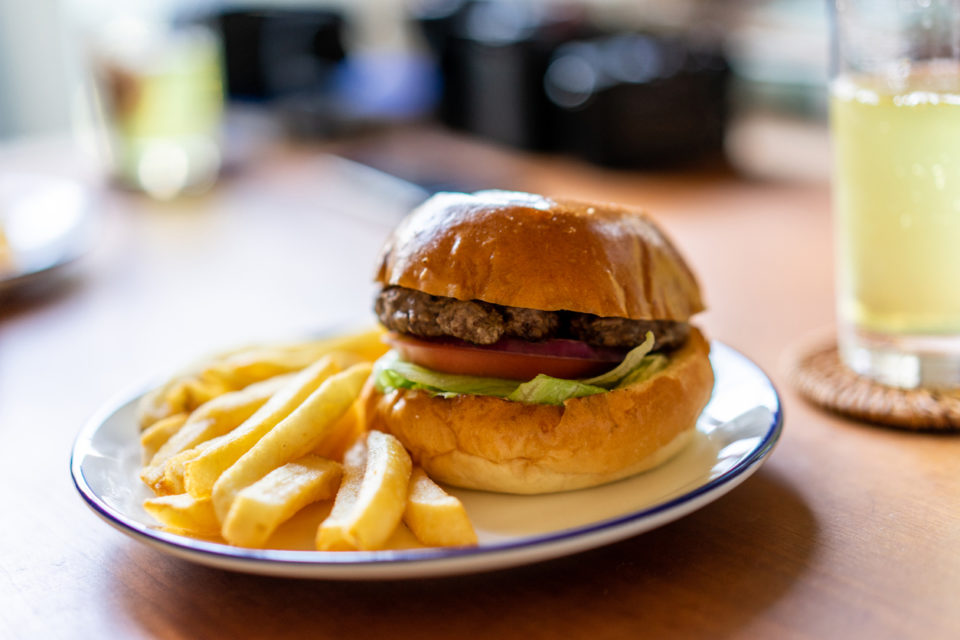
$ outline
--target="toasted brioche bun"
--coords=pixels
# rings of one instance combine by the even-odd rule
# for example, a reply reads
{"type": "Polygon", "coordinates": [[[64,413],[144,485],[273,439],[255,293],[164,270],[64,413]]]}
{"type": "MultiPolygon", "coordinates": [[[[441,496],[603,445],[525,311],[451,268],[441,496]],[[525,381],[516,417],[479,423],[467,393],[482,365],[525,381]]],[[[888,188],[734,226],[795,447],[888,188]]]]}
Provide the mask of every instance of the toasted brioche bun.
{"type": "Polygon", "coordinates": [[[696,278],[669,240],[645,213],[614,205],[549,199],[529,194],[487,190],[473,194],[440,193],[428,200],[403,221],[382,250],[376,280],[385,286],[401,286],[430,294],[464,300],[479,300],[500,305],[552,311],[561,310],[624,318],[684,321],[704,308],[696,278]]]}
{"type": "Polygon", "coordinates": [[[534,494],[572,490],[607,483],[655,467],[681,450],[692,437],[699,413],[710,397],[714,379],[709,359],[709,345],[700,332],[693,328],[686,345],[671,354],[669,365],[649,380],[605,393],[567,400],[562,406],[527,404],[488,396],[462,395],[448,398],[434,397],[422,391],[396,390],[383,394],[370,385],[365,389],[363,403],[369,428],[393,433],[433,479],[458,487],[521,494],[534,494]]]}

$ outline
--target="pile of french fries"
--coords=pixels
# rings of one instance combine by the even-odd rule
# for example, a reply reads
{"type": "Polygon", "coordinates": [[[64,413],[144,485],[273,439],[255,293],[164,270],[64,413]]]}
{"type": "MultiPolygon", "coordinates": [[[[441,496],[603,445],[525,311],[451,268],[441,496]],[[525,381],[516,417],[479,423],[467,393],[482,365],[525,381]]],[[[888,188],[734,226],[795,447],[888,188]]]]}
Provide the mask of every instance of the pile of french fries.
{"type": "Polygon", "coordinates": [[[316,550],[373,550],[389,548],[397,529],[405,525],[423,546],[456,546],[476,544],[476,534],[462,504],[412,464],[411,457],[395,437],[376,431],[366,432],[359,397],[375,359],[385,352],[380,329],[327,340],[250,348],[223,355],[178,376],[145,396],[138,409],[144,464],[139,477],[157,496],[144,502],[145,510],[169,530],[198,537],[220,539],[239,547],[267,548],[276,529],[307,506],[322,501],[332,501],[330,512],[316,530],[316,550]]]}

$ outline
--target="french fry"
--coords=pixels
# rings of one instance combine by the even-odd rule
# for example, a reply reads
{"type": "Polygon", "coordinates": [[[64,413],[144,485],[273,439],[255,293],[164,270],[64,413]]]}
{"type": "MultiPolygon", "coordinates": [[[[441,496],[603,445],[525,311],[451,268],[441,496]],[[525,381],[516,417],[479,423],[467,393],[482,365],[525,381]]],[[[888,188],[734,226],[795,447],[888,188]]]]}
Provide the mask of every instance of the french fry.
{"type": "Polygon", "coordinates": [[[352,354],[364,361],[371,362],[375,361],[388,351],[389,347],[382,339],[386,331],[380,325],[367,330],[326,339],[318,340],[308,343],[308,348],[321,355],[332,352],[344,352],[352,354]]]}
{"type": "Polygon", "coordinates": [[[281,375],[253,384],[241,390],[227,392],[203,404],[190,415],[184,426],[165,443],[158,452],[160,458],[155,462],[161,462],[175,454],[190,448],[202,442],[230,431],[240,425],[258,410],[291,379],[289,375],[281,375]]]}
{"type": "Polygon", "coordinates": [[[381,549],[388,550],[402,550],[423,548],[424,545],[420,542],[405,523],[401,520],[388,539],[383,545],[381,549]]]}
{"type": "Polygon", "coordinates": [[[428,546],[465,546],[477,544],[477,536],[464,508],[459,499],[448,494],[428,477],[421,467],[414,469],[410,480],[403,520],[420,542],[428,546]]]}
{"type": "Polygon", "coordinates": [[[163,444],[169,440],[172,435],[179,431],[188,418],[189,414],[185,412],[169,416],[158,421],[142,432],[140,440],[141,444],[142,461],[146,466],[163,444]]]}
{"type": "Polygon", "coordinates": [[[355,402],[333,427],[329,436],[317,448],[313,453],[332,460],[342,460],[346,452],[365,432],[366,426],[363,420],[361,402],[355,402]]]}
{"type": "Polygon", "coordinates": [[[209,497],[214,485],[221,475],[275,426],[289,415],[299,406],[328,378],[341,369],[336,357],[330,354],[298,373],[250,418],[226,435],[217,443],[185,466],[185,483],[188,493],[198,498],[209,497]]]}
{"type": "Polygon", "coordinates": [[[169,393],[174,388],[174,381],[172,380],[151,390],[140,399],[137,409],[137,418],[142,431],[160,420],[178,413],[189,413],[189,410],[182,406],[182,402],[173,400],[169,393]]]}
{"type": "Polygon", "coordinates": [[[358,518],[353,513],[359,510],[358,502],[363,482],[368,453],[367,448],[368,433],[366,438],[357,441],[345,454],[343,459],[341,484],[335,497],[334,505],[329,515],[319,526],[316,533],[316,549],[321,550],[357,550],[355,536],[348,536],[347,530],[350,524],[358,518]]]}
{"type": "MultiPolygon", "coordinates": [[[[331,508],[329,504],[305,505],[334,496],[341,473],[336,462],[357,440],[365,453],[363,410],[357,398],[370,371],[370,363],[387,351],[380,328],[330,339],[247,347],[211,358],[174,377],[143,397],[138,408],[144,464],[140,478],[158,494],[143,506],[164,525],[193,535],[210,536],[220,534],[234,544],[257,547],[267,543],[276,528],[300,511],[322,508],[311,517],[311,529],[331,508]]],[[[394,524],[387,536],[403,531],[409,544],[418,544],[407,526],[394,524]]],[[[360,487],[371,485],[364,463],[360,468],[360,487]]],[[[364,518],[360,516],[361,544],[366,540],[364,518]]]]}
{"type": "Polygon", "coordinates": [[[301,370],[328,354],[339,353],[342,368],[359,361],[374,361],[389,349],[381,340],[384,330],[378,327],[364,331],[332,338],[267,346],[251,346],[220,355],[183,372],[144,396],[138,407],[140,426],[144,429],[159,420],[177,413],[190,412],[218,395],[279,375],[301,370]],[[350,356],[350,361],[345,363],[345,356],[350,356]]]}
{"type": "Polygon", "coordinates": [[[182,394],[184,407],[189,410],[193,410],[229,391],[237,389],[240,387],[232,387],[226,384],[221,379],[202,377],[185,380],[175,388],[174,394],[182,394]]]}
{"type": "Polygon", "coordinates": [[[198,500],[187,494],[179,494],[150,498],[144,502],[143,507],[150,515],[167,527],[198,535],[207,536],[219,534],[219,526],[210,499],[198,500]]]}
{"type": "Polygon", "coordinates": [[[222,356],[204,369],[201,374],[201,378],[221,380],[234,388],[240,388],[252,382],[282,373],[300,370],[331,353],[338,353],[340,357],[351,356],[351,361],[342,366],[364,361],[372,362],[385,353],[389,348],[381,339],[384,333],[382,326],[360,332],[326,339],[248,347],[222,356]]]}
{"type": "Polygon", "coordinates": [[[341,465],[335,462],[312,454],[279,467],[237,494],[222,527],[222,537],[232,545],[250,547],[263,547],[277,527],[307,505],[319,501],[333,498],[337,491],[341,476],[341,465]]]}
{"type": "Polygon", "coordinates": [[[268,401],[287,380],[283,377],[279,377],[254,384],[240,391],[228,392],[209,401],[193,412],[180,429],[174,434],[157,450],[141,473],[141,477],[148,486],[155,487],[163,475],[167,462],[176,455],[197,445],[234,429],[249,418],[268,401]]]}
{"type": "Polygon", "coordinates": [[[300,405],[261,438],[219,477],[212,490],[213,505],[218,517],[223,522],[228,514],[234,499],[239,492],[279,466],[315,450],[327,440],[334,437],[333,428],[356,400],[373,366],[367,363],[360,363],[328,378],[300,405]]]}
{"type": "Polygon", "coordinates": [[[371,431],[348,452],[344,460],[344,476],[330,515],[318,528],[316,542],[317,550],[372,550],[380,548],[388,541],[400,522],[404,511],[412,466],[409,454],[395,437],[378,431],[371,431]]]}
{"type": "Polygon", "coordinates": [[[178,453],[161,465],[159,475],[152,475],[145,478],[141,474],[141,479],[152,488],[157,495],[172,495],[185,493],[184,470],[185,464],[199,455],[213,441],[206,441],[193,448],[178,453]]]}
{"type": "Polygon", "coordinates": [[[217,380],[231,388],[243,388],[250,384],[279,375],[301,370],[320,358],[303,351],[291,351],[268,347],[262,347],[232,355],[209,366],[202,373],[202,378],[217,380]]]}
{"type": "Polygon", "coordinates": [[[141,400],[138,406],[138,413],[141,429],[145,429],[160,420],[178,413],[189,413],[206,402],[230,390],[222,381],[214,379],[206,379],[195,376],[188,376],[172,380],[145,395],[141,400]]]}
{"type": "Polygon", "coordinates": [[[288,352],[302,353],[304,358],[313,361],[331,353],[350,354],[360,361],[373,362],[388,351],[389,347],[382,339],[385,333],[384,327],[377,326],[359,332],[328,338],[300,342],[273,344],[271,348],[288,352]]]}

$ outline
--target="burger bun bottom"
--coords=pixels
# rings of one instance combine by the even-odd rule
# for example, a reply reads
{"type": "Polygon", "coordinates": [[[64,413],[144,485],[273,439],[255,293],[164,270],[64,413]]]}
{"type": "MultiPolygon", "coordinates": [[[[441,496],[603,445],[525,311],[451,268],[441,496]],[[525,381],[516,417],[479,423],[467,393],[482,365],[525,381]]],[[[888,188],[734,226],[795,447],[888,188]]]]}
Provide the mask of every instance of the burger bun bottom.
{"type": "Polygon", "coordinates": [[[608,483],[656,467],[681,451],[692,440],[699,413],[710,399],[714,378],[709,358],[709,344],[695,327],[685,345],[671,354],[667,367],[645,381],[605,393],[567,400],[562,406],[519,403],[488,396],[462,395],[447,398],[432,396],[424,391],[400,389],[381,394],[370,384],[364,392],[363,404],[368,427],[394,434],[433,479],[457,487],[515,494],[538,494],[574,490],[608,483]]]}

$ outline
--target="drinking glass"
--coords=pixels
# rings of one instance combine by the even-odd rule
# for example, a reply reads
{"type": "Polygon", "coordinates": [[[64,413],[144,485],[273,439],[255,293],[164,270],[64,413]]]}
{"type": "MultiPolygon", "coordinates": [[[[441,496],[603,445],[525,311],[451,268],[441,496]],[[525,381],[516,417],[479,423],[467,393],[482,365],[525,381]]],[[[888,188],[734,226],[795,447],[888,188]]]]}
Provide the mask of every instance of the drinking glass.
{"type": "Polygon", "coordinates": [[[843,362],[858,373],[888,385],[906,388],[948,388],[960,386],[960,3],[956,0],[835,0],[830,3],[833,54],[830,93],[830,111],[835,163],[833,187],[837,282],[838,345],[843,362]]]}
{"type": "Polygon", "coordinates": [[[99,26],[93,39],[91,60],[96,82],[98,103],[107,135],[110,169],[115,179],[125,185],[161,199],[172,198],[185,192],[204,190],[214,182],[220,167],[220,130],[223,107],[222,67],[219,41],[211,30],[202,25],[174,25],[159,19],[149,20],[138,16],[120,15],[99,26]]]}

